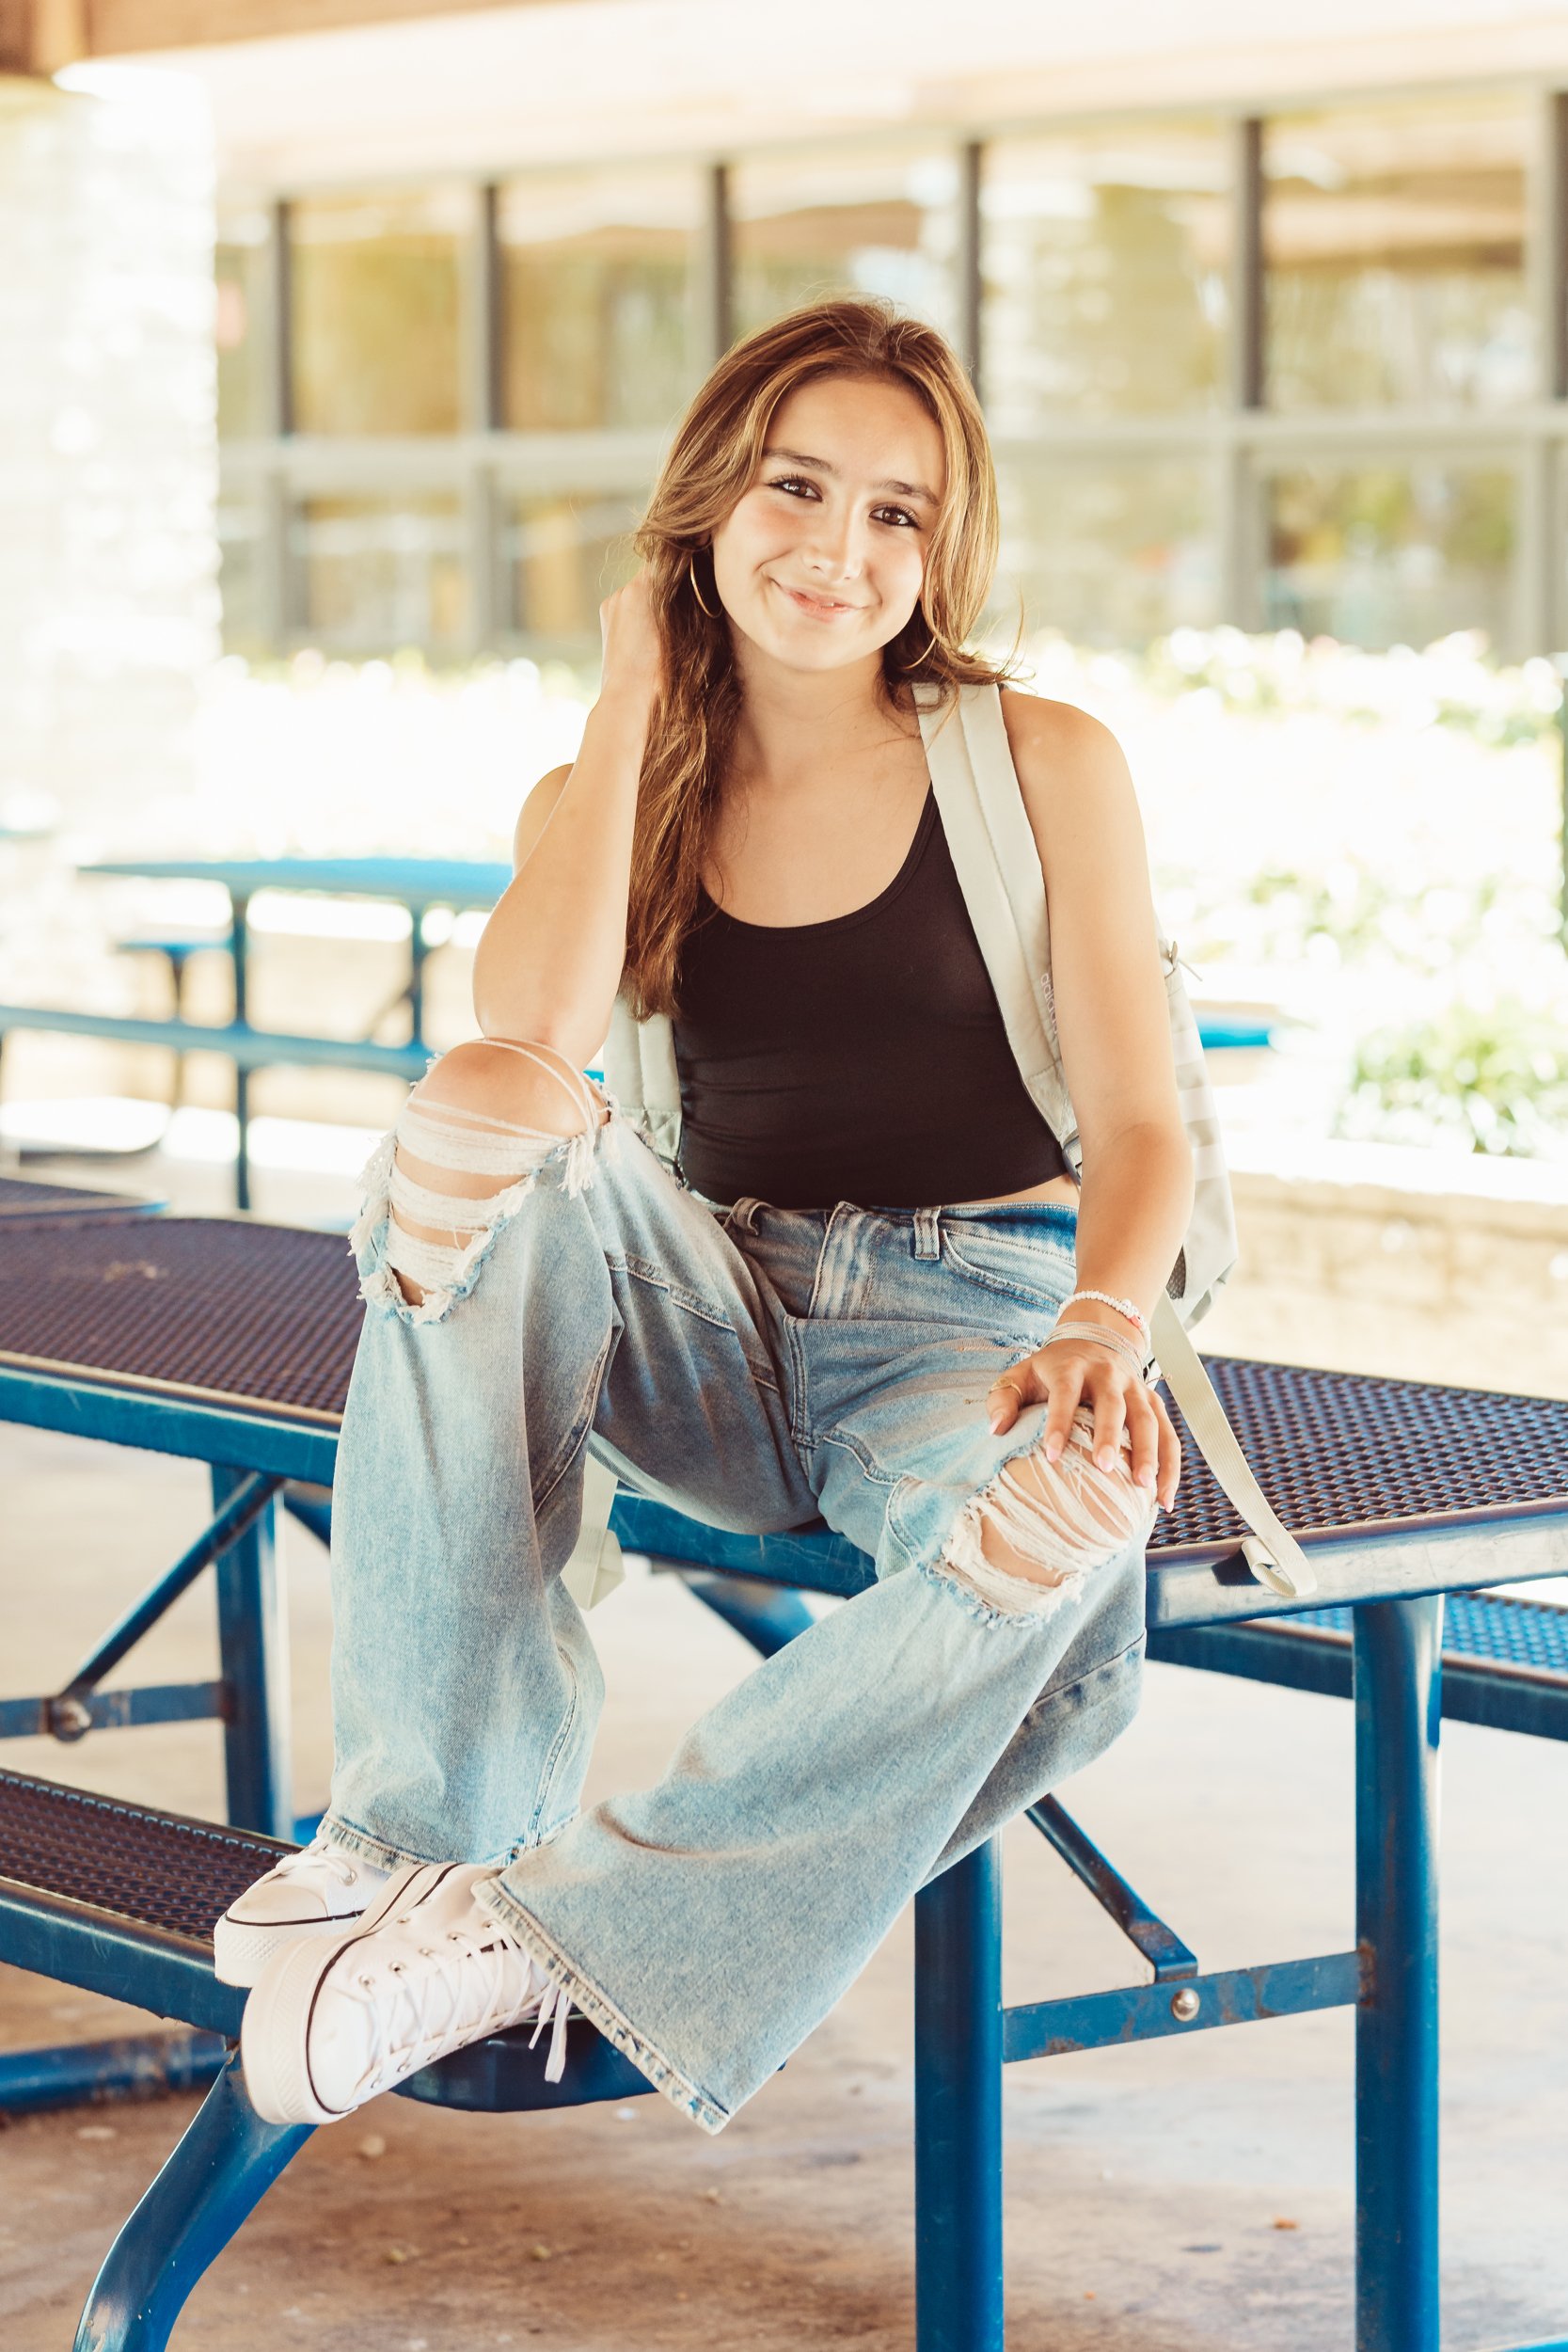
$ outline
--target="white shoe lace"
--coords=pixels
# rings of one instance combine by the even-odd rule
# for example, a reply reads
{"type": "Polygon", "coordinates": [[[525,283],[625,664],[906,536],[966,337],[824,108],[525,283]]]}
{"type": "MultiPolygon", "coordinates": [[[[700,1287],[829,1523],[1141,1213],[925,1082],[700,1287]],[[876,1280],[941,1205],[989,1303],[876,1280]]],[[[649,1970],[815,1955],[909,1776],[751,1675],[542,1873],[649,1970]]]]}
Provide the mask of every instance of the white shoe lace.
{"type": "Polygon", "coordinates": [[[318,1870],[324,1864],[344,1887],[354,1884],[360,1873],[361,1865],[354,1858],[318,1835],[308,1846],[283,1858],[275,1867],[273,1874],[277,1879],[292,1875],[308,1867],[318,1870]]]}
{"type": "Polygon", "coordinates": [[[534,2047],[546,2023],[552,2026],[545,2078],[553,2083],[562,2079],[570,2001],[565,1987],[552,1983],[521,1995],[508,1988],[509,1963],[522,1961],[528,1980],[536,1972],[530,1957],[498,1927],[480,1931],[457,1928],[446,1931],[442,1950],[435,1946],[417,1947],[418,1958],[433,1964],[430,1973],[410,1983],[405,1962],[389,1962],[387,1973],[399,1979],[395,1996],[406,2003],[411,2030],[406,2041],[393,2042],[390,2006],[377,1999],[378,1980],[369,1973],[358,1976],[352,1986],[369,2015],[371,2054],[359,2085],[363,2096],[372,2096],[394,2079],[418,2071],[444,2051],[534,2016],[538,2019],[528,2047],[534,2047]],[[476,2015],[465,2016],[477,1989],[463,1970],[477,1965],[482,1971],[483,2005],[476,2015]],[[440,2011],[431,2007],[438,1994],[444,2001],[440,2011]]]}
{"type": "Polygon", "coordinates": [[[531,2052],[546,2024],[551,2025],[551,2036],[546,2057],[546,2081],[558,2082],[562,2078],[566,2053],[566,2031],[571,2010],[571,2002],[565,1985],[551,1981],[541,1996],[537,2021],[528,2045],[531,2052]]]}

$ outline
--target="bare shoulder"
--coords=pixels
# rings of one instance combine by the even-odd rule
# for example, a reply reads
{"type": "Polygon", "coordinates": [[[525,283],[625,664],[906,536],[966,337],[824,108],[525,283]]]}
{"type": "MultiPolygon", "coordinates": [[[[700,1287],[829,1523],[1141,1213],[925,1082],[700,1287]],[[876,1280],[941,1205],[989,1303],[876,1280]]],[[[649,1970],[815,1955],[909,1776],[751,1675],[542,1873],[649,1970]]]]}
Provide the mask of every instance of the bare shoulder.
{"type": "Polygon", "coordinates": [[[1076,705],[1005,688],[1001,694],[1001,706],[1014,764],[1026,793],[1057,788],[1065,780],[1079,786],[1103,778],[1107,783],[1129,778],[1128,766],[1117,738],[1104,723],[1076,705]]]}
{"type": "Polygon", "coordinates": [[[1015,770],[1047,878],[1090,859],[1119,867],[1144,864],[1145,849],[1136,794],[1126,757],[1113,730],[1076,705],[1004,690],[1002,707],[1015,770]]]}
{"type": "Polygon", "coordinates": [[[541,777],[530,792],[519,814],[514,836],[514,867],[518,869],[536,845],[572,772],[572,765],[568,763],[553,769],[541,777]]]}

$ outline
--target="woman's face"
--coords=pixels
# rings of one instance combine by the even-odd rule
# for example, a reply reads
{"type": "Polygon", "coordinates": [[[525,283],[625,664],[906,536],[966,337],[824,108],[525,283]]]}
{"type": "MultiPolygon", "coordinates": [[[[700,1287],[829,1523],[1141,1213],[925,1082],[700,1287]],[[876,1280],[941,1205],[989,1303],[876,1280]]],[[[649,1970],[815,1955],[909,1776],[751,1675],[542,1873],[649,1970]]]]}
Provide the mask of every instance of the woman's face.
{"type": "Polygon", "coordinates": [[[929,543],[944,485],[942,440],[936,424],[915,394],[901,383],[830,375],[815,379],[788,395],[775,412],[756,477],[712,538],[717,592],[734,628],[786,668],[817,671],[833,669],[876,656],[908,623],[920,597],[929,543]]]}

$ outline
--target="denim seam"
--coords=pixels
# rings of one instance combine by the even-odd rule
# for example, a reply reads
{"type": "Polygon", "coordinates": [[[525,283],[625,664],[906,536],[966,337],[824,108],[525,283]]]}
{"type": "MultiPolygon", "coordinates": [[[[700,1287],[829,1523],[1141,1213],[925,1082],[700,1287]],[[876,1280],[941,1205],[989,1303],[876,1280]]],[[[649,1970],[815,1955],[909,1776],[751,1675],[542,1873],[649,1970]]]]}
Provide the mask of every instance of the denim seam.
{"type": "Polygon", "coordinates": [[[713,2136],[730,2120],[730,2111],[695,2086],[633,2026],[600,1987],[583,1974],[502,1882],[497,1879],[475,1889],[479,1903],[504,1926],[556,1984],[563,1987],[573,2004],[622,2055],[629,2058],[655,2088],[680,2112],[713,2136]]]}
{"type": "MultiPolygon", "coordinates": [[[[911,1567],[919,1568],[927,1565],[912,1531],[906,1525],[900,1507],[900,1498],[909,1490],[925,1484],[909,1473],[899,1479],[889,1498],[885,1517],[885,1526],[911,1567]]],[[[960,1502],[954,1513],[955,1522],[964,1504],[960,1502]]],[[[940,1543],[931,1557],[939,1556],[942,1547],[940,1543]]],[[[942,1541],[947,1540],[944,1533],[942,1541]]]]}
{"type": "Polygon", "coordinates": [[[607,1255],[607,1263],[612,1268],[657,1290],[677,1307],[718,1328],[734,1332],[734,1323],[729,1315],[684,1286],[672,1280],[655,1262],[620,1252],[607,1255]]]}
{"type": "Polygon", "coordinates": [[[827,1431],[809,1430],[804,1441],[811,1446],[831,1445],[851,1454],[867,1483],[887,1489],[891,1495],[899,1483],[898,1474],[882,1470],[862,1441],[835,1427],[827,1431]]]}
{"type": "Polygon", "coordinates": [[[388,1872],[405,1867],[432,1865],[450,1860],[450,1856],[420,1853],[389,1843],[332,1809],[323,1816],[320,1832],[330,1844],[388,1872]]]}
{"type": "Polygon", "coordinates": [[[813,1443],[802,1320],[787,1315],[784,1328],[793,1372],[793,1395],[789,1398],[791,1438],[800,1454],[813,1443]]]}
{"type": "Polygon", "coordinates": [[[1074,1677],[1070,1682],[1046,1686],[1032,1703],[1024,1721],[1037,1708],[1062,1697],[1067,1696],[1123,1664],[1135,1655],[1142,1656],[1147,1645],[1147,1628],[1120,1650],[1074,1677]]]}
{"type": "Polygon", "coordinates": [[[556,1777],[580,1708],[580,1684],[576,1665],[568,1653],[558,1641],[554,1645],[567,1683],[569,1695],[555,1734],[542,1765],[536,1800],[530,1819],[529,1846],[540,1845],[539,1825],[553,1792],[556,1777]]]}
{"type": "MultiPolygon", "coordinates": [[[[383,1840],[334,1809],[324,1814],[320,1832],[333,1847],[388,1871],[406,1867],[428,1867],[451,1861],[451,1854],[420,1854],[383,1840]]],[[[517,1842],[485,1859],[499,1870],[525,1854],[540,1851],[559,1839],[576,1817],[574,1813],[532,1838],[517,1842]]]]}
{"type": "Polygon", "coordinates": [[[591,1435],[615,1330],[613,1322],[607,1328],[604,1343],[583,1390],[566,1435],[553,1463],[546,1468],[539,1489],[531,1493],[535,1522],[549,1502],[572,1467],[591,1435]]]}
{"type": "Polygon", "coordinates": [[[669,1298],[672,1304],[713,1328],[728,1333],[735,1341],[750,1375],[779,1393],[779,1383],[774,1366],[767,1357],[756,1359],[747,1347],[745,1337],[731,1316],[716,1309],[681,1286],[673,1283],[647,1261],[632,1259],[621,1252],[606,1251],[606,1264],[610,1273],[641,1282],[669,1298]]]}
{"type": "Polygon", "coordinates": [[[1042,1314],[1054,1318],[1060,1313],[1066,1293],[1058,1297],[1033,1285],[1008,1279],[1004,1276],[992,1273],[965,1259],[958,1249],[950,1246],[944,1248],[944,1261],[961,1279],[1003,1296],[1021,1300],[1042,1314]]]}
{"type": "Polygon", "coordinates": [[[1044,1236],[1026,1238],[997,1230],[978,1220],[968,1225],[944,1215],[942,1221],[942,1236],[947,1253],[961,1257],[962,1244],[978,1235],[988,1247],[1037,1263],[1043,1258],[1063,1260],[1070,1266],[1076,1256],[1075,1244],[1065,1239],[1059,1240],[1044,1236]]]}

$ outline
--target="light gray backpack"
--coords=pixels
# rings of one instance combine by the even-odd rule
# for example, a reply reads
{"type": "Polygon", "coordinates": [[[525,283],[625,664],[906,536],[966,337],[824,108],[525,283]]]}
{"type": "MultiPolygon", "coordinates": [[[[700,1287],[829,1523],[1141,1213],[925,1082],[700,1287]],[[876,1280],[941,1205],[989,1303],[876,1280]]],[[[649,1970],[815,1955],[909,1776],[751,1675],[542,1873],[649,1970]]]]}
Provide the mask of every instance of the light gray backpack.
{"type": "MultiPolygon", "coordinates": [[[[940,816],[969,914],[1022,1076],[1076,1177],[1081,1173],[1082,1148],[1062,1065],[1052,989],[1047,900],[1039,859],[1013,765],[997,687],[964,687],[946,707],[939,689],[916,688],[920,721],[940,816]]],[[[1155,1306],[1150,1333],[1155,1361],[1214,1478],[1250,1531],[1240,1548],[1256,1576],[1283,1597],[1304,1597],[1317,1588],[1307,1562],[1259,1487],[1186,1329],[1207,1312],[1236,1264],[1237,1235],[1218,1117],[1175,945],[1158,933],[1180,1106],[1194,1152],[1196,1199],[1171,1285],[1155,1306]]],[[[624,998],[616,1003],[604,1061],[609,1089],[667,1165],[675,1166],[680,1143],[680,1089],[671,1022],[661,1015],[637,1023],[624,998]]]]}

